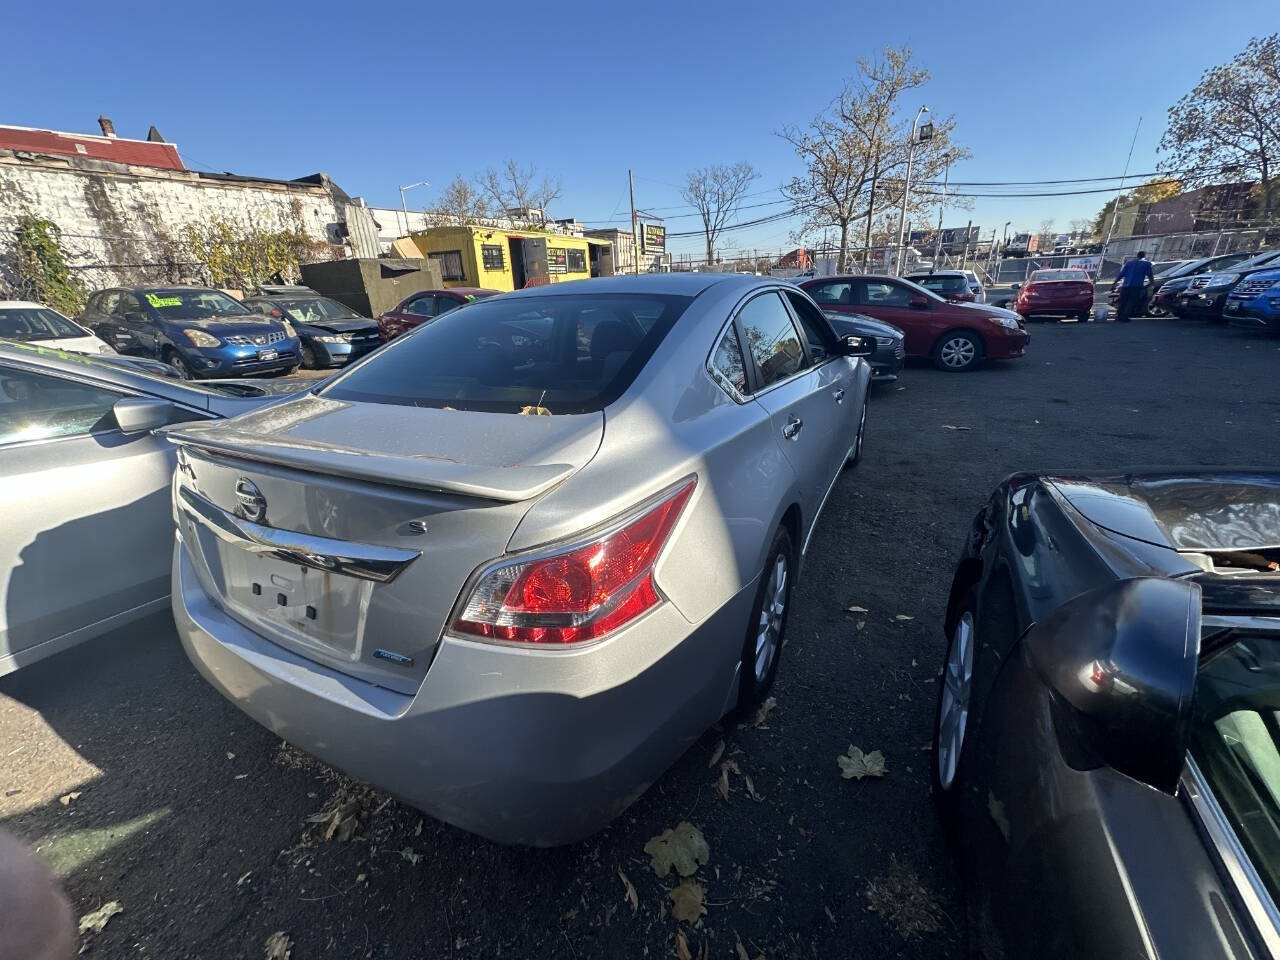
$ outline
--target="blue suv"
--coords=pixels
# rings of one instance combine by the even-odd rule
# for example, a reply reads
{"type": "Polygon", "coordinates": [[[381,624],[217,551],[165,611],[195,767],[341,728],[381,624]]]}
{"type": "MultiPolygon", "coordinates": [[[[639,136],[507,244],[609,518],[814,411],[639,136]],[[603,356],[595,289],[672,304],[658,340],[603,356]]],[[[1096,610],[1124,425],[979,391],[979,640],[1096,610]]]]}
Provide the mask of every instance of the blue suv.
{"type": "Polygon", "coordinates": [[[301,362],[300,345],[295,331],[288,321],[255,313],[219,290],[197,287],[134,287],[103,290],[90,296],[80,321],[121,354],[154,358],[168,364],[187,379],[291,374],[301,362]]]}
{"type": "Polygon", "coordinates": [[[1224,317],[1234,325],[1263,326],[1280,333],[1280,269],[1273,269],[1251,274],[1239,282],[1230,292],[1224,307],[1224,317]]]}

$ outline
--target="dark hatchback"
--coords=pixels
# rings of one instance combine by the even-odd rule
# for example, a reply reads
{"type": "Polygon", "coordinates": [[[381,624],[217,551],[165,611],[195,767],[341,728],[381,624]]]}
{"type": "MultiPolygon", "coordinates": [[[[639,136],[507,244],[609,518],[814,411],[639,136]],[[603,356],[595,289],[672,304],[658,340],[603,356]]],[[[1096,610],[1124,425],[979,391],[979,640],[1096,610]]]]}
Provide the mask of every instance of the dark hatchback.
{"type": "Polygon", "coordinates": [[[301,358],[296,333],[287,321],[255,313],[231,297],[215,289],[196,287],[134,287],[102,290],[90,296],[80,321],[123,355],[147,357],[165,362],[188,379],[289,374],[298,367],[301,358]]]}
{"type": "Polygon", "coordinates": [[[294,328],[300,341],[302,364],[305,368],[314,369],[342,366],[371,352],[382,344],[376,321],[360,315],[345,305],[317,294],[291,294],[249,297],[244,302],[247,307],[270,316],[287,318],[294,328]]]}
{"type": "Polygon", "coordinates": [[[1100,476],[1016,474],[999,486],[973,524],[950,590],[945,623],[948,650],[943,663],[931,768],[935,800],[962,850],[976,939],[996,957],[1275,957],[1280,937],[1280,577],[1280,472],[1191,472],[1100,476]]]}
{"type": "Polygon", "coordinates": [[[872,382],[889,382],[897,380],[904,364],[905,352],[903,331],[889,323],[862,315],[823,311],[839,336],[853,335],[875,339],[875,349],[871,356],[866,358],[872,370],[872,382]]]}

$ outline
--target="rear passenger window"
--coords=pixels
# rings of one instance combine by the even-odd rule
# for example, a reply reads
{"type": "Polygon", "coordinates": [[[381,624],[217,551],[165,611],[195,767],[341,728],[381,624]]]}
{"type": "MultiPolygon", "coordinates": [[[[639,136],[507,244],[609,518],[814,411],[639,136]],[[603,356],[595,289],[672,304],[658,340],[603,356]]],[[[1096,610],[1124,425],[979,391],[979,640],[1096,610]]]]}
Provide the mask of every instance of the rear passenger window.
{"type": "Polygon", "coordinates": [[[712,360],[712,370],[718,380],[723,381],[722,385],[732,386],[741,396],[748,393],[744,358],[736,330],[732,325],[728,327],[715,350],[712,360]]]}
{"type": "Polygon", "coordinates": [[[759,372],[761,388],[791,376],[804,368],[805,360],[799,334],[785,306],[777,293],[767,293],[750,300],[739,314],[747,344],[759,372]]]}

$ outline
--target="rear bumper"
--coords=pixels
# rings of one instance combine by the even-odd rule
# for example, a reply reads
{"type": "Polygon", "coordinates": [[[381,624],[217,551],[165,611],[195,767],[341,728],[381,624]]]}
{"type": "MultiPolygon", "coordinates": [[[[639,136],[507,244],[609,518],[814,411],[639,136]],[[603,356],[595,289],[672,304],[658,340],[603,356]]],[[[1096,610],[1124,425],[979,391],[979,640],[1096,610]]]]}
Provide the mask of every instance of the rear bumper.
{"type": "Polygon", "coordinates": [[[172,606],[181,643],[200,674],[243,711],[282,738],[347,773],[383,789],[435,817],[498,842],[548,846],[574,842],[601,829],[631,803],[730,706],[737,689],[736,664],[755,591],[754,582],[695,628],[668,602],[604,642],[578,651],[524,651],[445,636],[417,694],[400,694],[334,671],[260,637],[213,604],[201,587],[181,540],[174,545],[172,606]]]}
{"type": "Polygon", "coordinates": [[[1094,297],[1089,295],[1067,299],[1039,299],[1021,298],[1016,301],[1015,311],[1024,316],[1039,314],[1073,314],[1091,310],[1094,302],[1094,297]]]}

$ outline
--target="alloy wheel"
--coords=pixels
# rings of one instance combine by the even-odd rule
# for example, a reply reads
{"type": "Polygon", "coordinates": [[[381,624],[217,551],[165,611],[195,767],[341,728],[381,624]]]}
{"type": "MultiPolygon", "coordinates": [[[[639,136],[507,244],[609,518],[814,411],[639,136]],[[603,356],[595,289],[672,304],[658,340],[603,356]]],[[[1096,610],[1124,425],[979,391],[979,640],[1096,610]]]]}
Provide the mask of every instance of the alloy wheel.
{"type": "Polygon", "coordinates": [[[972,613],[966,610],[958,620],[953,632],[944,669],[941,706],[938,715],[937,756],[939,782],[943,789],[950,789],[954,781],[965,736],[971,692],[973,664],[974,622],[972,613]]]}
{"type": "Polygon", "coordinates": [[[754,673],[757,684],[763,684],[768,677],[779,650],[786,609],[788,566],[786,555],[778,553],[772,564],[761,610],[755,646],[754,673]]]}
{"type": "Polygon", "coordinates": [[[182,356],[176,352],[171,352],[169,358],[169,365],[180,374],[183,379],[193,379],[193,374],[191,368],[182,356]]]}
{"type": "Polygon", "coordinates": [[[976,347],[972,341],[964,337],[956,337],[945,341],[941,348],[939,354],[942,364],[953,369],[961,369],[972,364],[976,356],[976,347]]]}

